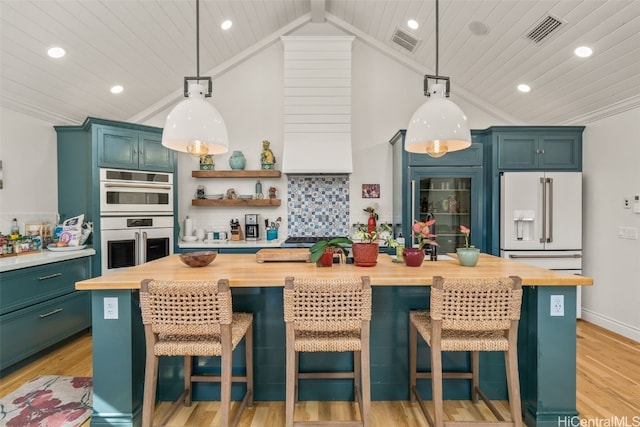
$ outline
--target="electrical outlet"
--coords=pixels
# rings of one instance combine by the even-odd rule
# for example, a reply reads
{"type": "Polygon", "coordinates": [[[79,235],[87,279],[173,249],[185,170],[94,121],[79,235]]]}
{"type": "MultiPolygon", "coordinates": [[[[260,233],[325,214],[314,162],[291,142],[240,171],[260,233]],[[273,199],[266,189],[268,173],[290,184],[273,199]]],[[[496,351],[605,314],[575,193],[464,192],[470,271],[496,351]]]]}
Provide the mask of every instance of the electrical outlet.
{"type": "Polygon", "coordinates": [[[103,299],[104,305],[104,319],[118,319],[118,297],[106,297],[103,299]]]}
{"type": "Polygon", "coordinates": [[[564,316],[564,295],[551,295],[550,300],[550,316],[564,316]]]}
{"type": "Polygon", "coordinates": [[[630,209],[631,207],[630,199],[626,197],[623,200],[625,210],[626,209],[630,209]]]}

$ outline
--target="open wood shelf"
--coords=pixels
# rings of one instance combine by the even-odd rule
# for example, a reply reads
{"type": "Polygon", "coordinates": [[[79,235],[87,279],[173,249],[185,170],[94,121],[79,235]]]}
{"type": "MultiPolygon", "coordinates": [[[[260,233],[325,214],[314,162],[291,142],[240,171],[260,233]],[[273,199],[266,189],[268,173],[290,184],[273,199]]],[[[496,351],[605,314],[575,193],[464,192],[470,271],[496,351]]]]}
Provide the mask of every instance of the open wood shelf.
{"type": "Polygon", "coordinates": [[[216,170],[194,170],[192,173],[192,177],[197,178],[277,178],[281,177],[281,170],[230,170],[226,171],[216,170]]]}
{"type": "Polygon", "coordinates": [[[281,205],[281,199],[273,198],[274,199],[269,198],[265,199],[252,199],[248,200],[236,199],[219,199],[215,200],[209,199],[192,199],[192,206],[232,206],[236,207],[241,206],[272,206],[276,207],[281,205]]]}

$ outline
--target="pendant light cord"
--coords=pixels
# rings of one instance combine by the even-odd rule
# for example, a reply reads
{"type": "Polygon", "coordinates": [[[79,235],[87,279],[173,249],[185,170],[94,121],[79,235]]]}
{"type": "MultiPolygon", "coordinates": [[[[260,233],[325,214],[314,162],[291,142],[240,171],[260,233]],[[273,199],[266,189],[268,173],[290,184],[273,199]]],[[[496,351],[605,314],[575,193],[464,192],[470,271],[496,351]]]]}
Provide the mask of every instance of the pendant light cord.
{"type": "Polygon", "coordinates": [[[439,74],[439,0],[435,0],[435,20],[436,42],[436,46],[435,50],[436,60],[435,73],[437,77],[439,74]]]}
{"type": "Polygon", "coordinates": [[[199,44],[200,40],[199,39],[199,0],[196,0],[196,57],[197,71],[196,75],[198,79],[197,81],[199,82],[200,72],[199,74],[200,69],[200,65],[199,44]]]}

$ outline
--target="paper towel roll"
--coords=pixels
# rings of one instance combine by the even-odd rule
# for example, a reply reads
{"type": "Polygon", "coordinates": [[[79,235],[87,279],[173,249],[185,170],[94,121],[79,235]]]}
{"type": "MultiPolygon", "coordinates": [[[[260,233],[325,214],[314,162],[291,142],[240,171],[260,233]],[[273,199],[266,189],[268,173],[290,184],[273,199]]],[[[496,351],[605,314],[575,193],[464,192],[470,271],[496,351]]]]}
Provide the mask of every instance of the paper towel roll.
{"type": "Polygon", "coordinates": [[[192,219],[188,217],[187,216],[184,222],[184,229],[183,236],[192,236],[193,234],[193,226],[192,219]]]}

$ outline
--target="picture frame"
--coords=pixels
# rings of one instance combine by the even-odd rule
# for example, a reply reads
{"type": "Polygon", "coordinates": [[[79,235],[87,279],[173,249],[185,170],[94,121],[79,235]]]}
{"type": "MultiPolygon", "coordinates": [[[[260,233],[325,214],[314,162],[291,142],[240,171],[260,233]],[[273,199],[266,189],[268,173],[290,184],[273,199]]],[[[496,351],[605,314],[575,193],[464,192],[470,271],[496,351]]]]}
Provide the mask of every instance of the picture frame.
{"type": "Polygon", "coordinates": [[[362,184],[362,198],[380,198],[380,184],[362,184]]]}

